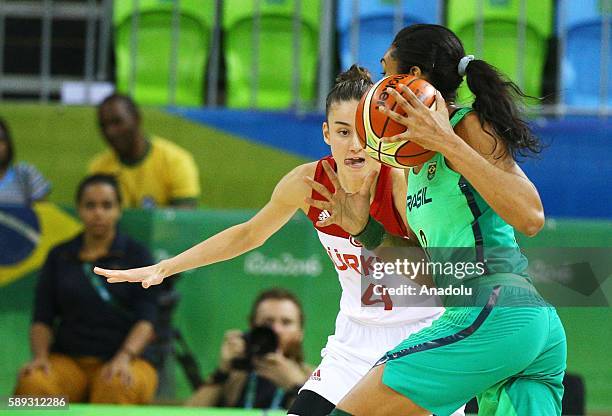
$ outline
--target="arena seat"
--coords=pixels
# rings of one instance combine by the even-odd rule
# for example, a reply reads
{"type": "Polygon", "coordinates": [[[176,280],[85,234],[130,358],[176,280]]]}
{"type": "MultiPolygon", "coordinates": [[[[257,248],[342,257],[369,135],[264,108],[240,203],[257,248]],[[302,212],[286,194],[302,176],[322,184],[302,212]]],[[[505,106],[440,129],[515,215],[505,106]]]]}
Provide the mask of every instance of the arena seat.
{"type": "Polygon", "coordinates": [[[562,82],[560,87],[563,91],[564,104],[585,108],[595,108],[600,105],[612,106],[612,31],[610,27],[612,20],[612,1],[582,0],[578,2],[571,0],[560,0],[558,7],[558,28],[566,37],[565,53],[562,63],[562,82]],[[605,16],[607,15],[609,50],[607,54],[607,86],[606,91],[607,99],[603,101],[601,95],[602,82],[600,69],[602,64],[603,47],[602,30],[605,16]],[[607,5],[607,10],[603,8],[607,5]]]}
{"type": "Polygon", "coordinates": [[[299,100],[303,102],[312,102],[315,97],[318,54],[320,1],[268,0],[257,1],[249,0],[224,0],[223,5],[224,51],[226,64],[227,90],[226,103],[228,107],[235,108],[282,109],[288,108],[296,101],[293,93],[294,32],[294,13],[296,5],[300,5],[299,32],[299,100]],[[256,2],[259,6],[260,18],[257,18],[256,2]],[[257,90],[253,100],[252,96],[254,84],[257,90]],[[260,35],[255,38],[257,27],[260,35]],[[255,42],[259,46],[255,54],[255,42]]]}
{"type": "MultiPolygon", "coordinates": [[[[540,96],[542,92],[542,75],[548,49],[547,44],[552,31],[553,13],[553,0],[525,0],[525,13],[526,25],[524,46],[521,50],[519,43],[520,39],[519,29],[521,0],[449,0],[447,10],[447,26],[456,33],[463,42],[466,52],[486,61],[495,66],[508,77],[519,85],[529,95],[540,96]],[[478,34],[479,4],[483,5],[482,11],[483,19],[483,43],[481,53],[477,50],[478,34]],[[519,77],[522,69],[523,78],[521,83],[519,77]]],[[[466,102],[471,100],[471,94],[464,82],[459,93],[459,101],[466,102]]]]}
{"type": "Polygon", "coordinates": [[[367,68],[375,79],[379,79],[381,70],[380,60],[393,39],[396,32],[405,26],[417,23],[440,23],[442,6],[440,1],[436,0],[427,1],[417,0],[380,0],[358,1],[359,13],[357,18],[359,22],[358,42],[355,57],[352,52],[351,42],[354,4],[356,0],[339,0],[337,18],[338,40],[342,70],[346,70],[355,62],[367,68]],[[395,17],[396,11],[401,11],[402,18],[399,25],[396,24],[395,17]]]}
{"type": "MultiPolygon", "coordinates": [[[[138,29],[135,61],[131,57],[132,19],[135,9],[135,1],[115,1],[113,18],[115,34],[116,74],[118,91],[129,93],[131,71],[135,66],[134,90],[132,95],[139,104],[168,105],[171,101],[171,75],[173,2],[165,0],[139,0],[138,29]]],[[[174,101],[176,105],[198,106],[203,104],[206,64],[211,41],[214,16],[214,2],[202,2],[198,0],[181,0],[179,8],[179,28],[174,101]]]]}

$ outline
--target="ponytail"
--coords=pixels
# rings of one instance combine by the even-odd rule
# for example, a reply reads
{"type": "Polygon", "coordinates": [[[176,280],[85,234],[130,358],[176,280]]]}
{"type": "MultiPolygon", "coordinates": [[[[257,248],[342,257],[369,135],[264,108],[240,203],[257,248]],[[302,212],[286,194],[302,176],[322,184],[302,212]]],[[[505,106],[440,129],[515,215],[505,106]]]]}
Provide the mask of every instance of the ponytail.
{"type": "Polygon", "coordinates": [[[485,123],[492,128],[495,135],[501,139],[514,159],[518,156],[524,157],[539,154],[542,149],[542,145],[538,138],[532,134],[527,122],[522,118],[521,110],[516,102],[526,98],[535,98],[524,94],[517,85],[500,74],[495,67],[482,60],[473,60],[465,68],[466,82],[475,97],[472,107],[476,112],[484,129],[485,123]]]}

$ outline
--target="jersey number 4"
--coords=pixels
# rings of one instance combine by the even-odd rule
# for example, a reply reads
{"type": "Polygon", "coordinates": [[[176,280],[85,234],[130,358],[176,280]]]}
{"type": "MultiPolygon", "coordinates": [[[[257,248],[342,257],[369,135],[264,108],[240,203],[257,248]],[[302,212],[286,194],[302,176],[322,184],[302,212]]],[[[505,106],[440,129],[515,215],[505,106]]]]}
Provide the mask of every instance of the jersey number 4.
{"type": "MultiPolygon", "coordinates": [[[[392,310],[393,306],[392,300],[387,291],[383,291],[382,294],[378,295],[374,294],[374,284],[370,284],[364,293],[361,299],[363,305],[371,306],[380,303],[384,303],[384,310],[392,310]],[[380,298],[372,298],[377,295],[380,298]]],[[[378,285],[379,289],[386,289],[386,286],[382,285],[378,285]]]]}

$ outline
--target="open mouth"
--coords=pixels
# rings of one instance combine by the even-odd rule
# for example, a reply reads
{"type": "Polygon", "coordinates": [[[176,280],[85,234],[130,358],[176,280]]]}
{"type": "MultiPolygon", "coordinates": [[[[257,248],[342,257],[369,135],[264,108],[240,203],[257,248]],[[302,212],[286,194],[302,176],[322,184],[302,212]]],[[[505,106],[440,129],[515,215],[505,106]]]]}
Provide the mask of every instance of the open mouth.
{"type": "Polygon", "coordinates": [[[344,159],[344,164],[349,167],[359,169],[357,168],[362,168],[365,164],[365,158],[357,157],[353,157],[355,158],[348,158],[344,159]]]}

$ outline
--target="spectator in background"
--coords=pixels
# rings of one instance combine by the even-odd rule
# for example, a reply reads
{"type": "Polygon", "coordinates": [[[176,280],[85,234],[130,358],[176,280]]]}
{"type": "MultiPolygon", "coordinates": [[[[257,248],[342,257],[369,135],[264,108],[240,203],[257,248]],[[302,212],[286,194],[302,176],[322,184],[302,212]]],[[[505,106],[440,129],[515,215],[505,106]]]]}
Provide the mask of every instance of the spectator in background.
{"type": "Polygon", "coordinates": [[[45,199],[51,190],[50,184],[34,166],[24,163],[13,164],[15,155],[12,140],[8,126],[4,120],[0,118],[0,204],[30,205],[33,202],[45,199]]]}
{"type": "Polygon", "coordinates": [[[299,300],[291,293],[283,289],[270,289],[260,294],[253,305],[249,319],[251,334],[255,328],[264,326],[272,329],[278,337],[278,350],[252,360],[253,370],[237,369],[239,360],[245,358],[245,352],[248,348],[244,333],[239,330],[231,330],[226,332],[221,348],[219,366],[206,382],[187,403],[188,406],[211,406],[273,409],[278,408],[288,409],[300,389],[310,375],[313,369],[304,363],[303,350],[303,336],[304,314],[299,300]]]}
{"type": "Polygon", "coordinates": [[[110,149],[96,157],[90,164],[90,173],[103,173],[117,176],[124,199],[125,207],[134,208],[172,207],[189,208],[196,207],[200,192],[198,170],[191,154],[174,143],[155,136],[146,137],[141,128],[141,115],[137,106],[130,97],[115,93],[104,100],[98,107],[98,120],[101,131],[110,149]]]}
{"type": "Polygon", "coordinates": [[[148,360],[145,348],[153,338],[157,311],[157,291],[152,292],[131,284],[109,284],[92,273],[93,265],[105,265],[109,267],[138,267],[152,263],[151,254],[138,243],[117,231],[117,223],[121,213],[119,188],[115,178],[107,175],[94,175],[82,180],[77,193],[78,213],[84,225],[84,232],[72,240],[57,246],[51,250],[40,273],[36,290],[33,320],[30,335],[33,358],[20,372],[15,394],[37,396],[66,395],[71,402],[118,403],[147,403],[152,400],[157,386],[157,372],[148,360]]]}

